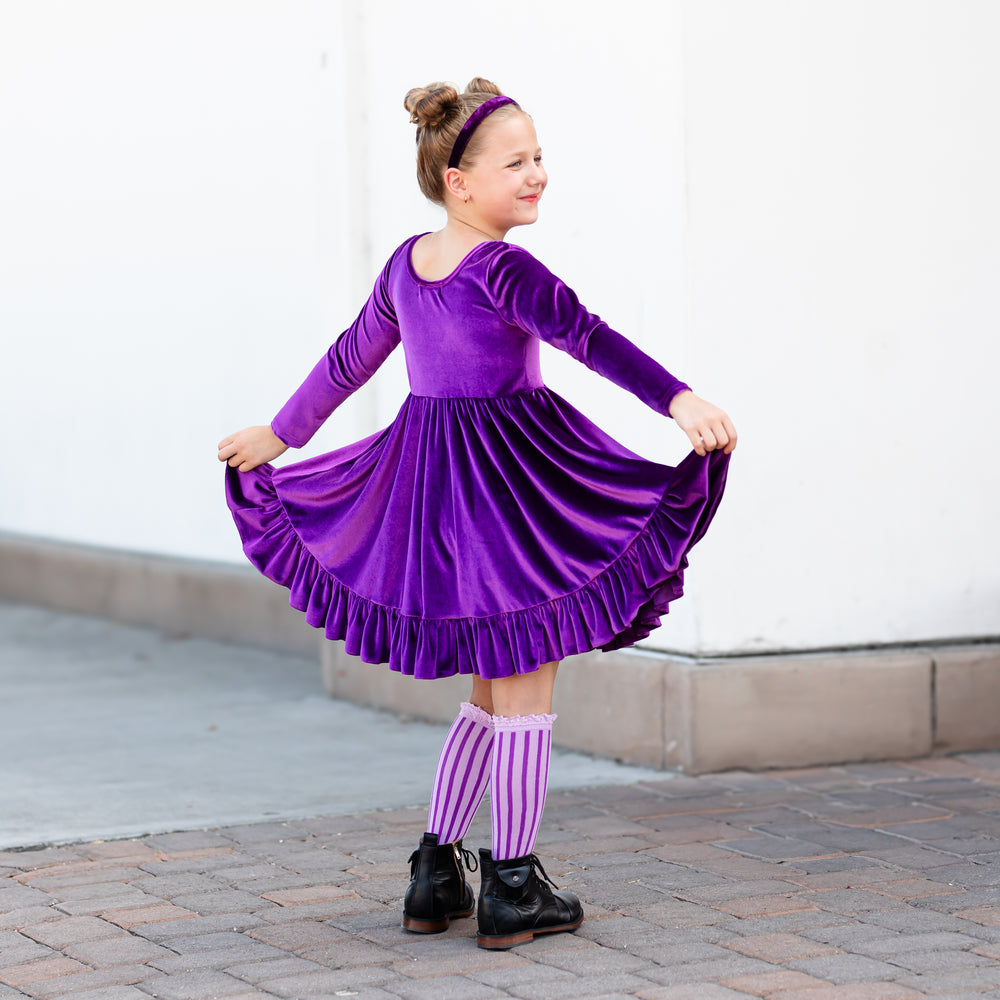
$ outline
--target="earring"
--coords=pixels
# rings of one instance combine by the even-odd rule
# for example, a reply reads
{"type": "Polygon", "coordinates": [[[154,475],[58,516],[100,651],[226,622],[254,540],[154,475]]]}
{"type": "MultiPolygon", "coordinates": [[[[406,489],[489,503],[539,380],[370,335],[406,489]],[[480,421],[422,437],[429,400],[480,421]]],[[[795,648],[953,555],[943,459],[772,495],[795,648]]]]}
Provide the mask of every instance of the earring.
{"type": "Polygon", "coordinates": [[[466,194],[464,201],[465,204],[468,204],[470,195],[466,194]]]}

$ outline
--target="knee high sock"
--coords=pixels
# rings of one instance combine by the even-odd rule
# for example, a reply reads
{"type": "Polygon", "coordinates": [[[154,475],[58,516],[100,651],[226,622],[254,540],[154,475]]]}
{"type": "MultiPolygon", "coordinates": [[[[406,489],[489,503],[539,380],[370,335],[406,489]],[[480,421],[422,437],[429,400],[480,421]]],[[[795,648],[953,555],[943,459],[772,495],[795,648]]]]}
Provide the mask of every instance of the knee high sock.
{"type": "Polygon", "coordinates": [[[524,857],[532,852],[546,798],[551,747],[551,731],[556,715],[543,714],[527,716],[508,717],[494,716],[495,735],[491,783],[492,829],[492,850],[494,861],[524,857]]]}
{"type": "Polygon", "coordinates": [[[443,746],[437,767],[430,806],[427,832],[437,834],[439,844],[448,844],[462,839],[466,834],[489,782],[494,737],[493,718],[488,712],[470,703],[462,703],[459,714],[454,721],[443,746]]]}

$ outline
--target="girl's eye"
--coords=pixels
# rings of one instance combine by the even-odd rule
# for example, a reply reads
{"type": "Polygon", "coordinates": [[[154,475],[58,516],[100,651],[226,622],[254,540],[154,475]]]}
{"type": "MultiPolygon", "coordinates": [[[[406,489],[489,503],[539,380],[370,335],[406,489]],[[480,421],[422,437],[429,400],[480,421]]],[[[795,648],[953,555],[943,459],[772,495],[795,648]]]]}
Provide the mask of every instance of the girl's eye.
{"type": "Polygon", "coordinates": [[[522,161],[518,160],[509,164],[510,167],[517,168],[521,166],[521,162],[522,161]]]}
{"type": "Polygon", "coordinates": [[[534,161],[536,163],[541,163],[542,161],[542,157],[540,154],[535,156],[534,161]]]}

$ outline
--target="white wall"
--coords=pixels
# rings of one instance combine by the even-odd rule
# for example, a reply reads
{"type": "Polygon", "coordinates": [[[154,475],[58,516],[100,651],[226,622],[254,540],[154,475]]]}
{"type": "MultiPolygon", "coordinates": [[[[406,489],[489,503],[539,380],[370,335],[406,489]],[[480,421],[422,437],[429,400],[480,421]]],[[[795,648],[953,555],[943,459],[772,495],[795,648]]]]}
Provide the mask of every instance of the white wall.
{"type": "Polygon", "coordinates": [[[692,326],[699,357],[691,373],[697,383],[708,377],[741,422],[744,438],[733,471],[729,505],[697,567],[712,595],[699,606],[703,638],[714,648],[833,646],[1000,633],[1000,534],[996,522],[1000,477],[991,446],[999,408],[994,372],[1000,357],[996,277],[1000,268],[1000,134],[995,126],[999,76],[1000,6],[987,0],[850,0],[833,3],[690,3],[685,8],[692,326]]]}
{"type": "MultiPolygon", "coordinates": [[[[313,3],[222,0],[11,4],[0,43],[0,326],[3,350],[0,414],[7,429],[0,530],[225,561],[242,558],[223,500],[214,444],[227,430],[269,418],[359,306],[388,252],[410,233],[439,225],[438,211],[422,202],[413,175],[413,130],[401,105],[407,88],[435,80],[491,76],[534,114],[551,179],[539,225],[513,234],[578,289],[584,302],[737,418],[742,435],[723,509],[693,558],[688,593],[653,644],[691,652],[739,652],[994,635],[1000,632],[1000,543],[991,522],[999,476],[988,454],[995,412],[998,306],[986,279],[998,273],[998,146],[991,105],[1000,81],[994,54],[1000,11],[990,0],[889,0],[621,2],[540,2],[522,16],[497,18],[495,5],[467,4],[460,17],[435,19],[398,0],[313,3]]],[[[548,382],[631,446],[659,460],[678,461],[686,449],[677,429],[555,351],[546,353],[548,382]]],[[[330,448],[392,418],[406,389],[400,357],[338,415],[308,449],[330,448]]]]}
{"type": "MultiPolygon", "coordinates": [[[[0,523],[5,530],[138,550],[235,559],[241,555],[220,495],[222,474],[213,448],[225,431],[268,419],[325,338],[327,315],[351,309],[346,287],[328,277],[348,269],[347,239],[330,222],[341,211],[323,199],[332,188],[341,196],[344,157],[325,155],[331,132],[342,122],[342,108],[321,82],[336,69],[322,69],[313,4],[188,0],[146,3],[7,2],[0,37],[0,219],[0,323],[4,344],[0,412],[7,432],[0,523]]],[[[334,51],[327,61],[339,68],[342,56],[334,51]]]]}

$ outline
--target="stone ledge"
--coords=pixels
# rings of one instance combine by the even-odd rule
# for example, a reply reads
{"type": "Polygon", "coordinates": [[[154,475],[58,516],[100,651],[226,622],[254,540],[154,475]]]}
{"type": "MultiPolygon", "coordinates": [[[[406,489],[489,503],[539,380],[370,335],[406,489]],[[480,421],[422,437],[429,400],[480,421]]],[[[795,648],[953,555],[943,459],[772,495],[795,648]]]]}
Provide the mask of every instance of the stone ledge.
{"type": "Polygon", "coordinates": [[[935,750],[946,753],[967,750],[1000,748],[1000,647],[993,645],[970,646],[934,649],[936,738],[935,750]]]}
{"type": "Polygon", "coordinates": [[[319,636],[302,622],[302,615],[288,607],[286,592],[265,579],[251,567],[142,554],[31,538],[0,533],[0,598],[44,606],[120,622],[226,641],[254,644],[302,655],[316,655],[319,636]]]}
{"type": "MultiPolygon", "coordinates": [[[[882,650],[836,654],[795,654],[696,661],[636,649],[568,658],[560,668],[554,710],[560,715],[555,737],[560,746],[642,765],[696,774],[735,768],[758,769],[918,757],[934,753],[1000,747],[1000,715],[991,710],[1000,696],[1000,645],[940,649],[882,650]]],[[[468,697],[471,682],[463,677],[431,682],[414,681],[346,655],[340,642],[322,646],[323,682],[331,696],[433,721],[450,722],[458,702],[468,697]]]]}
{"type": "Polygon", "coordinates": [[[669,663],[667,669],[673,717],[671,728],[680,732],[685,716],[689,736],[666,754],[665,764],[698,773],[733,768],[793,767],[853,760],[903,758],[928,755],[933,749],[931,696],[933,663],[929,654],[882,651],[875,653],[757,657],[695,663],[669,663]]]}

